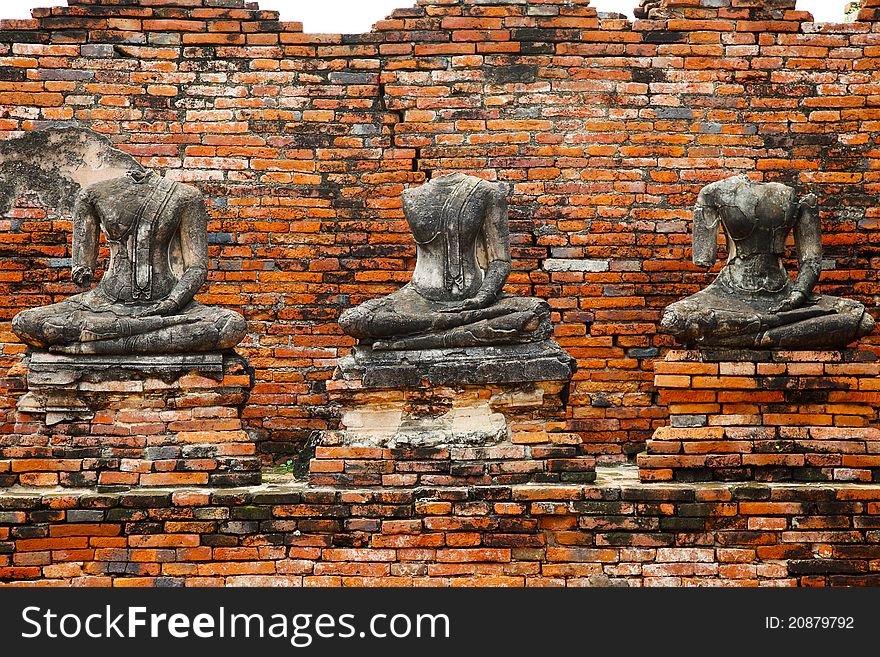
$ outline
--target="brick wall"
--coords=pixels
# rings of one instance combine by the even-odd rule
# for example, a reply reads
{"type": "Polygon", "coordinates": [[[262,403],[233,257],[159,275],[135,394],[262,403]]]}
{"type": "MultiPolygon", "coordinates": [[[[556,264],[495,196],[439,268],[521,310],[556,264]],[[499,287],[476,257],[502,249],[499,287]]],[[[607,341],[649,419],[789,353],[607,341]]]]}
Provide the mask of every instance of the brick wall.
{"type": "MultiPolygon", "coordinates": [[[[664,417],[654,398],[652,364],[672,343],[655,332],[659,313],[666,304],[704,286],[712,277],[689,264],[689,210],[700,187],[729,173],[743,172],[808,187],[820,196],[826,247],[825,292],[855,297],[877,311],[880,171],[880,30],[872,1],[852,25],[816,25],[789,0],[667,0],[645,2],[637,22],[599,17],[585,0],[421,0],[416,8],[398,10],[368,35],[304,35],[300,26],[240,0],[71,0],[71,7],[37,10],[33,20],[0,22],[0,136],[73,120],[106,134],[145,165],[198,185],[211,198],[212,272],[200,300],[242,310],[251,332],[241,349],[256,369],[256,383],[247,412],[250,428],[263,433],[265,453],[283,462],[313,433],[334,423],[324,387],[337,359],[353,346],[334,323],[341,309],[395,289],[408,279],[415,252],[400,209],[400,192],[434,172],[460,168],[510,182],[514,265],[509,292],[547,297],[554,309],[557,338],[580,362],[570,401],[570,430],[581,433],[605,463],[635,452],[664,417]]],[[[68,278],[70,223],[24,203],[0,222],[0,337],[6,366],[22,351],[7,324],[16,311],[60,299],[74,291],[68,278]]]]}
{"type": "Polygon", "coordinates": [[[527,486],[367,492],[324,489],[259,489],[226,493],[35,494],[0,497],[0,582],[15,584],[115,586],[424,586],[706,585],[769,586],[879,585],[880,579],[880,488],[875,485],[823,487],[757,484],[645,485],[619,479],[592,486],[527,486]]]}

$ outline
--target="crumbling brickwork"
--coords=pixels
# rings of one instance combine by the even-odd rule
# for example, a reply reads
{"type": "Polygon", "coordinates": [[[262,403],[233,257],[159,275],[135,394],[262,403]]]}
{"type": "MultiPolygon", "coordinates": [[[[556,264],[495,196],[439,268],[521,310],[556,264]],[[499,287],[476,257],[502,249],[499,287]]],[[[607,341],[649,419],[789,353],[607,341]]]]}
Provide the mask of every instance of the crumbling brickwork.
{"type": "Polygon", "coordinates": [[[115,490],[139,487],[209,486],[213,488],[254,485],[261,482],[261,464],[253,438],[243,429],[241,415],[252,379],[240,356],[225,355],[200,371],[167,369],[144,376],[129,369],[103,376],[97,363],[91,372],[64,370],[63,364],[53,363],[51,375],[41,377],[32,360],[16,365],[0,381],[0,490],[15,486],[32,488],[60,487],[115,490]]]}
{"type": "Polygon", "coordinates": [[[877,426],[877,409],[880,404],[880,364],[870,351],[819,352],[775,351],[755,352],[726,350],[686,351],[671,350],[655,367],[655,382],[661,403],[668,407],[671,425],[659,428],[647,444],[647,451],[637,457],[643,481],[682,480],[686,481],[737,480],[837,482],[874,482],[880,480],[880,430],[877,426]]]}
{"type": "Polygon", "coordinates": [[[331,489],[111,494],[0,496],[0,581],[15,584],[114,586],[600,586],[691,586],[704,585],[771,586],[879,585],[880,491],[877,486],[791,486],[760,484],[700,484],[686,486],[607,481],[591,486],[528,486],[343,492],[331,489]]]}
{"type": "MultiPolygon", "coordinates": [[[[335,324],[341,310],[394,289],[407,280],[415,254],[401,211],[400,191],[436,172],[459,168],[510,183],[514,268],[508,292],[546,298],[553,306],[557,340],[580,362],[569,400],[569,431],[580,434],[601,462],[618,461],[638,451],[666,415],[653,390],[653,364],[673,344],[656,330],[662,307],[705,286],[712,275],[690,265],[690,208],[701,186],[731,173],[743,172],[808,188],[820,196],[827,260],[821,290],[857,298],[876,312],[880,109],[878,3],[869,0],[854,24],[816,25],[789,0],[663,0],[643,3],[638,21],[601,16],[584,0],[421,0],[416,7],[400,9],[366,35],[304,35],[300,26],[239,0],[70,0],[70,6],[35,11],[34,20],[0,23],[0,136],[71,120],[106,134],[144,164],[200,186],[212,203],[211,279],[200,300],[241,310],[248,321],[249,336],[240,348],[256,369],[256,384],[245,412],[250,429],[262,434],[265,454],[282,461],[296,454],[312,432],[334,425],[324,386],[336,362],[353,344],[335,324]]],[[[58,300],[75,291],[68,279],[70,222],[24,202],[0,223],[3,365],[11,365],[22,351],[7,323],[18,310],[58,300]]]]}

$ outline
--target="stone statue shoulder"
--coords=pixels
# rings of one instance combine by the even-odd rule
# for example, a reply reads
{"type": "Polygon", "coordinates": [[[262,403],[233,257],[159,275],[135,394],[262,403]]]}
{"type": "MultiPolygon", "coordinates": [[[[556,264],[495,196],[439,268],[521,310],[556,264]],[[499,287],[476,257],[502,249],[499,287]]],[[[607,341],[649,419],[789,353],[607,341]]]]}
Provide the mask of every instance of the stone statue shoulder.
{"type": "Polygon", "coordinates": [[[512,190],[512,186],[510,183],[500,182],[491,183],[486,181],[485,185],[491,191],[492,197],[499,201],[505,200],[510,194],[512,190]]]}
{"type": "Polygon", "coordinates": [[[112,195],[120,185],[124,177],[114,178],[107,180],[97,182],[84,187],[80,190],[80,198],[87,202],[91,203],[108,195],[112,195]]]}
{"type": "MultiPolygon", "coordinates": [[[[442,194],[449,194],[452,189],[456,189],[469,179],[478,181],[469,193],[471,208],[478,208],[477,212],[488,211],[488,208],[502,206],[505,202],[510,190],[510,184],[492,182],[472,176],[463,177],[456,187],[449,187],[442,194]]],[[[433,180],[420,186],[407,189],[402,193],[402,207],[405,215],[412,221],[412,217],[420,216],[428,207],[437,203],[438,186],[430,184],[433,180]]]]}
{"type": "Polygon", "coordinates": [[[510,186],[508,183],[501,183],[488,181],[484,179],[480,179],[475,188],[475,192],[488,199],[499,200],[506,198],[509,192],[510,186]]]}
{"type": "Polygon", "coordinates": [[[175,192],[183,198],[195,200],[201,200],[204,198],[204,194],[199,189],[192,185],[177,181],[172,181],[175,192]]]}
{"type": "Polygon", "coordinates": [[[503,182],[494,182],[482,180],[475,189],[473,195],[487,213],[492,208],[505,207],[511,190],[511,184],[503,182]]]}
{"type": "Polygon", "coordinates": [[[205,207],[205,198],[203,193],[198,189],[191,185],[175,181],[173,185],[175,195],[178,200],[179,205],[197,204],[205,207]]]}
{"type": "MultiPolygon", "coordinates": [[[[129,173],[112,179],[96,182],[81,189],[80,195],[88,200],[115,193],[120,188],[137,188],[140,184],[129,173]]],[[[161,181],[170,185],[176,197],[185,201],[194,201],[201,200],[205,197],[200,190],[189,184],[171,180],[165,177],[157,176],[155,184],[161,181]]]]}

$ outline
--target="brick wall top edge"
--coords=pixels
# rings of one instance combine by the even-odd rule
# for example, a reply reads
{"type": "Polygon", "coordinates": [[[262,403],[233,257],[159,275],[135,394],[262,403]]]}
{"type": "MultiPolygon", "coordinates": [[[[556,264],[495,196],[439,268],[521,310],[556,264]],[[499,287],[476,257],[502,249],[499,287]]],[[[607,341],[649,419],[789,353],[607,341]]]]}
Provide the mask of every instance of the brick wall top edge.
{"type": "MultiPolygon", "coordinates": [[[[613,16],[601,15],[584,0],[418,0],[418,5],[394,10],[389,18],[377,22],[370,31],[359,36],[370,40],[381,39],[383,34],[413,32],[412,37],[403,40],[445,40],[445,37],[427,38],[426,30],[441,34],[470,28],[456,19],[488,17],[526,19],[542,30],[558,30],[560,39],[579,42],[578,30],[632,30],[639,33],[672,30],[680,32],[697,31],[798,32],[804,23],[813,23],[809,12],[781,10],[795,0],[645,0],[636,13],[643,17],[633,22],[613,16]],[[712,3],[730,6],[706,8],[712,3]]],[[[303,23],[279,21],[279,12],[260,10],[257,3],[240,0],[71,0],[71,6],[33,9],[34,21],[0,21],[0,30],[96,30],[89,40],[100,41],[100,30],[128,32],[291,33],[303,33],[303,23]]],[[[860,22],[880,21],[880,9],[869,8],[878,0],[866,0],[870,5],[859,14],[860,22]]],[[[513,41],[530,39],[520,29],[509,35],[513,41]]],[[[846,25],[849,29],[853,24],[822,23],[824,32],[834,32],[833,25],[846,25]]],[[[332,34],[317,34],[321,41],[332,34]]]]}
{"type": "Polygon", "coordinates": [[[253,8],[197,7],[183,7],[175,6],[149,7],[137,5],[116,5],[110,6],[80,5],[67,7],[36,8],[31,11],[32,17],[40,19],[61,17],[71,19],[81,18],[156,19],[199,20],[241,20],[278,22],[280,13],[274,11],[265,11],[253,8]]]}
{"type": "MultiPolygon", "coordinates": [[[[796,10],[797,0],[641,0],[640,4],[635,10],[635,18],[656,20],[675,19],[704,19],[734,17],[747,17],[754,20],[782,20],[806,22],[813,22],[813,17],[809,12],[796,10]]],[[[880,8],[880,0],[864,0],[863,9],[857,20],[869,22],[878,20],[878,12],[872,8],[880,8]]]]}
{"type": "Polygon", "coordinates": [[[68,5],[73,6],[129,6],[152,7],[202,7],[259,9],[259,3],[248,0],[68,0],[68,5]]]}
{"type": "Polygon", "coordinates": [[[672,12],[698,8],[710,10],[729,9],[748,9],[753,11],[766,12],[795,10],[797,0],[642,0],[636,10],[637,15],[647,15],[653,12],[662,13],[667,11],[672,12]]]}
{"type": "Polygon", "coordinates": [[[861,22],[871,22],[880,21],[880,0],[863,0],[861,12],[858,15],[857,20],[861,22]]]}
{"type": "Polygon", "coordinates": [[[527,5],[532,6],[540,5],[551,6],[572,6],[576,5],[587,6],[591,5],[591,0],[417,0],[418,6],[501,6],[518,5],[523,6],[527,5]]]}
{"type": "MultiPolygon", "coordinates": [[[[69,0],[68,6],[52,6],[32,10],[33,17],[40,19],[50,18],[99,17],[155,18],[169,20],[239,20],[277,22],[280,16],[277,11],[261,10],[258,2],[246,0],[69,0]]],[[[706,29],[705,20],[718,19],[770,20],[797,23],[812,22],[811,13],[795,10],[796,0],[643,0],[635,10],[637,19],[698,21],[692,27],[682,22],[677,29],[706,29]]],[[[415,0],[409,7],[406,0],[400,0],[403,6],[393,11],[389,18],[378,22],[371,32],[393,31],[396,27],[388,21],[449,15],[469,15],[503,7],[529,15],[567,14],[565,8],[578,9],[577,16],[597,15],[597,11],[590,7],[590,0],[415,0]]],[[[865,5],[858,17],[859,22],[880,21],[880,0],[864,0],[865,5]]],[[[3,29],[82,29],[74,23],[51,22],[38,26],[19,23],[3,29]]],[[[261,26],[260,32],[303,31],[295,22],[288,22],[276,29],[271,26],[261,26]]],[[[618,30],[627,22],[606,15],[599,25],[618,30]]],[[[143,31],[164,31],[147,27],[143,31]]],[[[719,24],[718,31],[727,31],[719,24]]],[[[765,31],[777,31],[768,26],[765,31]]],[[[174,31],[171,25],[164,30],[174,31]]],[[[238,31],[230,28],[221,31],[238,31]]]]}
{"type": "MultiPolygon", "coordinates": [[[[306,33],[301,22],[252,21],[252,25],[241,29],[216,31],[217,35],[246,32],[256,34],[280,34],[282,44],[335,43],[381,43],[386,41],[385,33],[404,33],[409,31],[394,23],[392,18],[377,22],[371,31],[358,34],[318,33],[306,33]]],[[[747,32],[770,32],[844,34],[870,31],[870,23],[880,21],[880,10],[872,10],[877,14],[851,23],[815,23],[810,20],[775,22],[771,25],[756,25],[754,21],[749,25],[743,26],[747,32]]],[[[641,20],[632,21],[621,19],[599,17],[593,30],[585,30],[582,35],[588,41],[594,39],[594,31],[627,32],[643,33],[672,31],[677,33],[706,31],[706,27],[699,25],[699,21],[641,20]]],[[[14,19],[1,19],[0,26],[0,43],[13,43],[18,41],[21,32],[36,32],[43,31],[47,41],[52,41],[48,33],[76,32],[94,28],[72,22],[66,25],[56,20],[45,21],[41,18],[28,20],[14,19]]],[[[147,32],[174,33],[178,31],[166,28],[152,29],[140,28],[132,30],[113,30],[114,34],[107,37],[108,42],[127,42],[124,35],[142,34],[147,32]]],[[[439,40],[446,42],[447,38],[426,39],[423,29],[421,34],[413,33],[411,38],[403,41],[433,42],[439,40]]],[[[577,42],[583,39],[569,31],[560,30],[560,41],[577,42]]],[[[94,33],[85,41],[81,38],[78,42],[103,43],[104,39],[99,31],[94,33]]],[[[447,30],[438,26],[435,35],[445,32],[451,34],[454,30],[447,30]]],[[[714,29],[708,31],[735,31],[742,28],[714,29]]],[[[212,24],[227,22],[220,19],[208,22],[212,24]]],[[[234,45],[231,41],[225,44],[234,45]]]]}

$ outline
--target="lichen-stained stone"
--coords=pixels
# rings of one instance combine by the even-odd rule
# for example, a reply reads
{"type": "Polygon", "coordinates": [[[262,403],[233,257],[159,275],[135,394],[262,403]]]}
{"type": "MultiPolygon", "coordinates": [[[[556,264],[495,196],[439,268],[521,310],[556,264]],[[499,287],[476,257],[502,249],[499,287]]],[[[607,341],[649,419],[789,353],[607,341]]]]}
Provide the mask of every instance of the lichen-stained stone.
{"type": "Polygon", "coordinates": [[[108,138],[90,130],[74,127],[65,127],[25,133],[21,136],[0,142],[0,212],[7,212],[21,195],[34,195],[42,206],[57,214],[69,214],[74,211],[78,195],[83,188],[120,177],[131,171],[143,172],[143,169],[136,159],[113,147],[108,138]]]}
{"type": "Polygon", "coordinates": [[[376,388],[414,386],[424,383],[436,385],[451,385],[462,383],[473,385],[552,380],[568,381],[576,370],[576,361],[552,340],[519,345],[395,351],[374,350],[367,347],[357,347],[351,356],[339,360],[338,373],[343,380],[362,380],[365,386],[376,388]]]}

